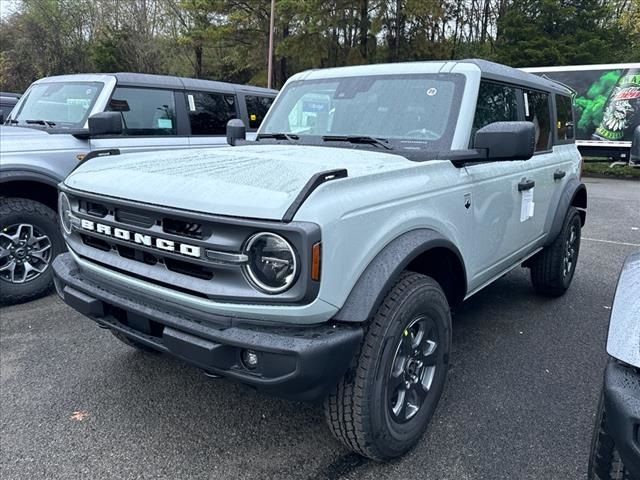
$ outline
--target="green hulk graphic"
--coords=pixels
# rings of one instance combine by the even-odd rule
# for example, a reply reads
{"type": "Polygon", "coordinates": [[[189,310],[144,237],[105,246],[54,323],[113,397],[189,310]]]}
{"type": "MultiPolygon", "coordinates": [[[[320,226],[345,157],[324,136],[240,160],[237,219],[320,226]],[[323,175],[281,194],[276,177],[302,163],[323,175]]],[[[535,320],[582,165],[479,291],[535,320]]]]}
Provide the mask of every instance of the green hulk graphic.
{"type": "Polygon", "coordinates": [[[601,125],[604,114],[606,103],[611,92],[620,78],[622,70],[613,70],[602,75],[599,80],[591,85],[585,96],[580,96],[575,99],[576,106],[580,111],[579,119],[577,127],[581,137],[586,138],[601,125]]]}

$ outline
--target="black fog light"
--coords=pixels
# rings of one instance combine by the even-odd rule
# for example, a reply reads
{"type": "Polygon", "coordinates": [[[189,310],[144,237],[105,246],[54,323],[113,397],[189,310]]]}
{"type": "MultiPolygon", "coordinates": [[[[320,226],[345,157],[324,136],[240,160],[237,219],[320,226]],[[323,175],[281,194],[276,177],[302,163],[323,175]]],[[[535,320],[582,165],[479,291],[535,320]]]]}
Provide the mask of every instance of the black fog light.
{"type": "Polygon", "coordinates": [[[241,359],[244,367],[250,370],[254,370],[258,365],[259,362],[258,355],[255,351],[251,350],[242,350],[241,355],[241,359]]]}

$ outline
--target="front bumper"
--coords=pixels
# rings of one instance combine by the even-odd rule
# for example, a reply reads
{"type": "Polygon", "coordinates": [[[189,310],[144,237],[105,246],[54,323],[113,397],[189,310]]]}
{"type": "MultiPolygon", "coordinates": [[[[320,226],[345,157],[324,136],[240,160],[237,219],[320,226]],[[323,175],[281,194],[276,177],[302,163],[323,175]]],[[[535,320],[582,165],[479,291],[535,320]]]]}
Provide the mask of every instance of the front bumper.
{"type": "Polygon", "coordinates": [[[119,286],[96,281],[82,272],[68,252],[57,257],[53,264],[56,288],[65,302],[103,327],[118,331],[137,342],[180,358],[208,372],[231,378],[276,395],[299,400],[312,400],[324,397],[345,372],[357,350],[363,335],[362,328],[336,323],[325,323],[320,325],[289,327],[261,325],[254,321],[219,316],[177,306],[171,307],[167,303],[138,297],[119,286]],[[253,369],[246,368],[242,360],[243,350],[252,350],[258,354],[258,366],[253,369]]]}
{"type": "Polygon", "coordinates": [[[617,449],[625,466],[631,473],[631,478],[640,478],[640,372],[633,368],[622,364],[612,359],[608,364],[605,370],[604,383],[604,397],[606,416],[606,426],[608,434],[613,438],[617,449]]]}

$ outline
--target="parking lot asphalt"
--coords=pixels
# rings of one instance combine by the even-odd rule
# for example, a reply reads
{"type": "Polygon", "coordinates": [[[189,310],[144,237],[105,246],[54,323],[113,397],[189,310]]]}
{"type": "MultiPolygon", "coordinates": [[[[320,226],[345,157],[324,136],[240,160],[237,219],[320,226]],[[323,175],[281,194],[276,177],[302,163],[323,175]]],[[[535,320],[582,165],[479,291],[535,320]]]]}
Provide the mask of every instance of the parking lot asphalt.
{"type": "Polygon", "coordinates": [[[533,294],[526,269],[516,269],[473,297],[454,313],[452,362],[447,388],[425,437],[410,454],[389,464],[377,464],[351,454],[330,436],[319,405],[296,403],[272,398],[226,380],[206,378],[201,372],[169,357],[135,352],[52,296],[25,304],[0,309],[0,476],[4,479],[130,479],[137,478],[286,479],[586,479],[590,435],[606,357],[604,349],[608,318],[618,273],[625,257],[640,247],[640,182],[588,179],[589,207],[576,277],[567,295],[553,301],[533,294]]]}

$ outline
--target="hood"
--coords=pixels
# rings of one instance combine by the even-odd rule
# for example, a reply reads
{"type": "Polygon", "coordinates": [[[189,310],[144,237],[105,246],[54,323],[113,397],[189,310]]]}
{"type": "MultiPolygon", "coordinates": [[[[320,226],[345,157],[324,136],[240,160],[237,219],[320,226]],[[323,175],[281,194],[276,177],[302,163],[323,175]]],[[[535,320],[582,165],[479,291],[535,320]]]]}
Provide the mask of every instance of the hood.
{"type": "Polygon", "coordinates": [[[65,180],[65,184],[74,189],[123,199],[193,211],[232,216],[281,220],[288,208],[314,174],[328,170],[346,168],[349,178],[333,180],[338,183],[352,178],[410,167],[414,163],[400,156],[388,153],[342,148],[270,144],[161,152],[154,152],[95,158],[78,168],[65,180]]]}
{"type": "Polygon", "coordinates": [[[16,137],[28,137],[32,138],[34,136],[44,136],[48,135],[46,131],[39,129],[22,127],[5,125],[0,125],[0,134],[2,138],[7,137],[11,137],[12,141],[16,137]]]}
{"type": "Polygon", "coordinates": [[[0,128],[0,136],[1,150],[3,154],[11,153],[46,152],[76,148],[78,143],[86,143],[72,137],[71,133],[57,133],[53,134],[44,129],[2,125],[0,128]]]}

